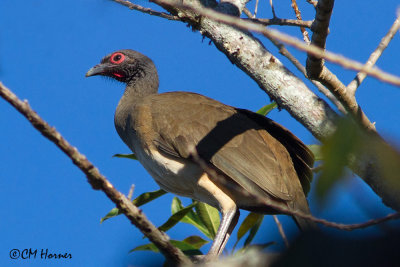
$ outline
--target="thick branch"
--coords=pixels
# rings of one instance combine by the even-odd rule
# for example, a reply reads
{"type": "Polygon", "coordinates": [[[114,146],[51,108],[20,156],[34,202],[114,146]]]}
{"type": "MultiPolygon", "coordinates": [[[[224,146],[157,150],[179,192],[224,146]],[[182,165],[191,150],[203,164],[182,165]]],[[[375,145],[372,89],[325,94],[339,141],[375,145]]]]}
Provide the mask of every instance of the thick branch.
{"type": "MultiPolygon", "coordinates": [[[[365,65],[366,66],[371,67],[375,64],[394,36],[399,29],[400,27],[400,14],[399,14],[389,31],[382,39],[380,43],[376,49],[370,56],[368,60],[365,65]]],[[[354,79],[347,87],[347,89],[348,93],[354,96],[357,89],[363,81],[367,76],[367,74],[362,72],[359,72],[354,79]]]]}
{"type": "Polygon", "coordinates": [[[157,246],[167,259],[175,263],[190,263],[189,259],[178,249],[169,242],[169,237],[164,233],[158,230],[147,218],[138,207],[137,207],[124,195],[115,189],[111,183],[107,180],[91,162],[74,147],[69,144],[56,129],[45,122],[36,112],[32,110],[27,101],[22,101],[0,82],[0,95],[16,109],[44,136],[51,141],[65,153],[79,169],[83,172],[94,189],[103,191],[116,205],[135,226],[152,242],[157,246]]]}
{"type": "MultiPolygon", "coordinates": [[[[333,10],[334,0],[319,0],[316,9],[316,13],[314,22],[310,30],[313,32],[311,43],[316,46],[324,50],[325,50],[326,40],[327,36],[329,32],[329,24],[331,15],[333,10]]],[[[322,58],[315,55],[309,53],[307,59],[306,67],[309,78],[317,78],[322,70],[324,63],[322,58]]]]}

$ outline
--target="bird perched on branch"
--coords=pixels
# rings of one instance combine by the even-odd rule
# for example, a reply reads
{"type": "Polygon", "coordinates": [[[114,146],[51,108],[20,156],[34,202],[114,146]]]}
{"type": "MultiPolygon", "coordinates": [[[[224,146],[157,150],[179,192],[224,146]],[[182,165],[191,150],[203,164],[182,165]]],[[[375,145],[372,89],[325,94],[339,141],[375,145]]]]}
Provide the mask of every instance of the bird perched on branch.
{"type": "MultiPolygon", "coordinates": [[[[100,63],[87,72],[86,77],[97,75],[107,76],[126,84],[126,89],[117,107],[114,120],[116,129],[121,138],[163,190],[200,201],[218,208],[222,216],[221,223],[207,257],[211,258],[217,256],[222,252],[231,233],[237,222],[240,209],[266,214],[289,213],[294,210],[310,215],[308,204],[305,195],[309,188],[312,175],[311,169],[314,160],[311,151],[296,137],[285,128],[265,117],[247,110],[232,107],[198,94],[186,92],[178,92],[158,93],[159,82],[156,68],[152,60],[140,53],[132,50],[119,50],[103,58],[100,63]],[[216,175],[212,175],[207,169],[213,170],[216,175]]],[[[299,227],[304,229],[316,227],[313,222],[297,216],[293,216],[299,227]]]]}

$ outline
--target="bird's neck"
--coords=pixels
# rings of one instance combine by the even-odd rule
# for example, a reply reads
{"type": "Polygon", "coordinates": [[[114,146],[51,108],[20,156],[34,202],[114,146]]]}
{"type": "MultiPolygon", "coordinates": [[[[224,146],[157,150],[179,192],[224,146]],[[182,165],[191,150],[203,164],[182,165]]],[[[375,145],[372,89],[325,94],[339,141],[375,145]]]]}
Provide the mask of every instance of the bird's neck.
{"type": "Polygon", "coordinates": [[[158,76],[156,70],[147,70],[139,77],[134,77],[128,82],[121,100],[120,104],[124,104],[131,105],[136,103],[140,101],[145,97],[153,94],[157,94],[158,90],[159,83],[158,76]]]}
{"type": "Polygon", "coordinates": [[[131,141],[135,139],[136,132],[135,134],[138,107],[146,97],[152,95],[157,94],[159,84],[158,79],[157,73],[154,69],[154,71],[143,72],[145,73],[140,77],[137,77],[128,82],[124,93],[118,104],[115,114],[114,122],[117,131],[120,136],[129,147],[133,150],[133,144],[131,141]]]}

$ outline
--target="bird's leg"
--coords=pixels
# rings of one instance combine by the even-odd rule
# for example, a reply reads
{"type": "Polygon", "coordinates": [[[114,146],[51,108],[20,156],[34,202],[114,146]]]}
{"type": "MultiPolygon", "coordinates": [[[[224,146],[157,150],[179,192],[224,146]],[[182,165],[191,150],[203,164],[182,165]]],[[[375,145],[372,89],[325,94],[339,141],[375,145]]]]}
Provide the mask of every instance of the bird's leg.
{"type": "Polygon", "coordinates": [[[222,243],[219,252],[218,250],[218,255],[220,255],[225,247],[234,229],[237,224],[240,214],[240,213],[239,209],[237,209],[235,214],[230,225],[222,243]]]}
{"type": "Polygon", "coordinates": [[[229,238],[231,233],[236,225],[239,213],[237,207],[235,206],[227,210],[225,210],[221,209],[222,219],[211,247],[208,253],[207,252],[206,260],[208,260],[218,256],[223,250],[229,238]]]}
{"type": "Polygon", "coordinates": [[[216,257],[222,252],[228,240],[230,235],[237,223],[239,214],[237,206],[233,199],[229,195],[224,192],[223,188],[216,183],[210,179],[205,172],[200,178],[198,182],[199,188],[199,193],[201,191],[210,199],[209,203],[215,203],[214,205],[218,206],[222,216],[221,222],[211,247],[205,258],[202,258],[206,261],[216,257]]]}

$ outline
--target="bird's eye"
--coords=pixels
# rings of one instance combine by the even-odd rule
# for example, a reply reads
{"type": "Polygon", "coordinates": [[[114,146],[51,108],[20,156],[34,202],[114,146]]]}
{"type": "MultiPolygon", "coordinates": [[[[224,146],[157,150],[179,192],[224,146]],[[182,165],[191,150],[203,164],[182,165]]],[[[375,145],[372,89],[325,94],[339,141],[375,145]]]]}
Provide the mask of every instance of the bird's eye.
{"type": "Polygon", "coordinates": [[[115,64],[119,64],[124,61],[125,57],[124,54],[117,52],[118,53],[114,53],[110,58],[111,63],[115,64]]]}

